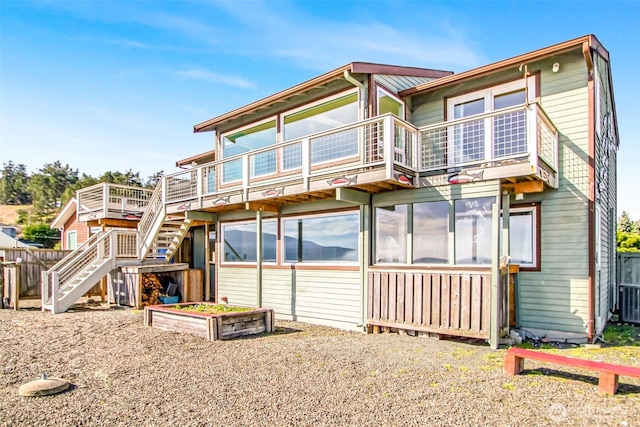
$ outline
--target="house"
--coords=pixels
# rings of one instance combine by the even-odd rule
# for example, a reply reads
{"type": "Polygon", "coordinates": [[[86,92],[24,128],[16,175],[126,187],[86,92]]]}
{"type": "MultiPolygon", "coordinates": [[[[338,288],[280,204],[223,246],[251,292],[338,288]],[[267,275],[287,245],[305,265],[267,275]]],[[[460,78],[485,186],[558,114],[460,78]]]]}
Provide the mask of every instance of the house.
{"type": "Polygon", "coordinates": [[[180,165],[189,168],[163,177],[148,203],[137,230],[137,256],[142,263],[161,241],[165,242],[167,261],[189,234],[194,264],[205,268],[206,298],[226,296],[231,303],[273,307],[279,317],[352,329],[376,331],[385,328],[487,339],[494,347],[510,327],[526,329],[534,334],[592,341],[601,333],[615,304],[615,270],[616,155],[619,142],[608,51],[591,34],[457,74],[438,70],[354,62],[194,126],[194,132],[211,132],[216,160],[203,163],[194,161],[180,165]],[[174,223],[173,237],[165,232],[174,223]]]}
{"type": "Polygon", "coordinates": [[[91,230],[87,222],[79,222],[77,219],[77,201],[75,198],[68,201],[62,209],[54,219],[50,226],[53,229],[59,229],[61,237],[60,244],[60,249],[69,250],[75,250],[81,244],[88,240],[91,230]]]}
{"type": "Polygon", "coordinates": [[[0,232],[1,232],[15,239],[17,236],[18,231],[16,226],[0,224],[0,232]]]}

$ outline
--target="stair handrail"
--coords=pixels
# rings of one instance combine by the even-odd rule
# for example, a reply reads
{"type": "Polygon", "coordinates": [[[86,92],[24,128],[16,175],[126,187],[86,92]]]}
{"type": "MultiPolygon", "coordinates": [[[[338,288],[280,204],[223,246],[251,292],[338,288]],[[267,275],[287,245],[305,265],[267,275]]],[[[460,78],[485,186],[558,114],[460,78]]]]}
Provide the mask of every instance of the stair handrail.
{"type": "Polygon", "coordinates": [[[98,238],[105,233],[101,231],[92,236],[71,252],[64,257],[57,263],[51,267],[45,272],[48,272],[54,270],[59,270],[61,269],[72,260],[81,253],[85,251],[87,247],[95,242],[98,238]]]}
{"type": "Polygon", "coordinates": [[[78,274],[82,272],[82,270],[93,262],[101,258],[107,259],[113,256],[110,245],[112,236],[119,231],[113,229],[101,234],[94,242],[93,240],[83,251],[77,252],[75,257],[60,268],[55,270],[53,269],[47,271],[47,274],[54,273],[58,278],[58,283],[62,286],[78,274]]]}
{"type": "Polygon", "coordinates": [[[139,254],[139,258],[142,259],[146,257],[149,247],[145,248],[145,244],[149,236],[153,232],[154,224],[156,223],[159,216],[164,215],[165,209],[163,194],[164,178],[159,180],[151,197],[149,198],[147,207],[138,224],[139,238],[138,244],[139,254]]]}

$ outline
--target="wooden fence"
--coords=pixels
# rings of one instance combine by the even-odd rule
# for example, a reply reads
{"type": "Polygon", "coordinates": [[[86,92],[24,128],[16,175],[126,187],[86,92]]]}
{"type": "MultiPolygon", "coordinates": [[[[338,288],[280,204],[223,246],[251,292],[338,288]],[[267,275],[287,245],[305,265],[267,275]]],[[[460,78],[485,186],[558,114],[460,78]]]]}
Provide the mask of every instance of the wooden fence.
{"type": "Polygon", "coordinates": [[[469,270],[435,270],[424,271],[408,270],[402,271],[370,270],[368,274],[368,325],[378,327],[386,327],[456,336],[463,336],[488,339],[490,335],[491,307],[491,268],[469,270]]]}
{"type": "MultiPolygon", "coordinates": [[[[3,268],[3,276],[10,274],[16,274],[15,281],[18,288],[18,298],[39,298],[41,294],[41,272],[47,270],[52,267],[71,251],[67,250],[41,249],[21,248],[0,248],[0,258],[5,263],[9,264],[3,268]],[[9,272],[10,264],[15,264],[19,260],[20,268],[15,272],[9,272]]],[[[9,291],[6,288],[3,294],[9,291]]]]}

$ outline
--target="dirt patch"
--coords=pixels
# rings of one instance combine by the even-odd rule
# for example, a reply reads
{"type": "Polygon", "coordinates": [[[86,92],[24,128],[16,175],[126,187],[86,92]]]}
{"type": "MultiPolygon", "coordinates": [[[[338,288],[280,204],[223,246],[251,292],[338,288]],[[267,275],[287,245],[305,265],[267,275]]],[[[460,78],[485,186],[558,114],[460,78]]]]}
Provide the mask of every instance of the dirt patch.
{"type": "Polygon", "coordinates": [[[0,224],[11,225],[16,225],[18,218],[18,210],[25,210],[30,213],[33,208],[33,205],[0,205],[0,224]]]}
{"type": "MultiPolygon", "coordinates": [[[[0,311],[0,425],[281,425],[509,425],[513,426],[558,425],[635,425],[640,417],[640,380],[621,378],[621,393],[614,396],[598,396],[595,373],[526,361],[525,374],[510,378],[502,375],[503,350],[493,351],[484,345],[389,334],[369,335],[287,321],[276,321],[276,333],[226,341],[210,341],[190,335],[181,335],[143,327],[143,312],[129,309],[116,310],[94,305],[54,316],[34,310],[0,311]],[[64,378],[72,382],[71,390],[55,396],[31,398],[18,396],[18,386],[39,377],[45,371],[49,376],[64,378]]],[[[627,364],[640,366],[640,360],[629,358],[627,364]]]]}

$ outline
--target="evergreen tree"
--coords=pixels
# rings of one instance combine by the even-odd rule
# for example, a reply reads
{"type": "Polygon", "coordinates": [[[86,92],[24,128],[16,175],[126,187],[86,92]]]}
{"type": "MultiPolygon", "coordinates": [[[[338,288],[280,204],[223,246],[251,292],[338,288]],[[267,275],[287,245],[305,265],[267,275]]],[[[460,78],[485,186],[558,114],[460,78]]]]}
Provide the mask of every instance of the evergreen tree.
{"type": "Polygon", "coordinates": [[[34,208],[32,216],[35,221],[47,223],[51,221],[55,215],[56,211],[62,206],[63,195],[68,187],[74,185],[78,180],[78,170],[73,170],[68,164],[63,166],[58,160],[53,163],[48,163],[36,173],[31,176],[27,188],[32,197],[34,208]]]}
{"type": "Polygon", "coordinates": [[[31,198],[27,190],[27,186],[29,179],[25,164],[14,164],[11,160],[7,163],[4,163],[0,178],[0,204],[15,205],[31,204],[31,198]]]}

